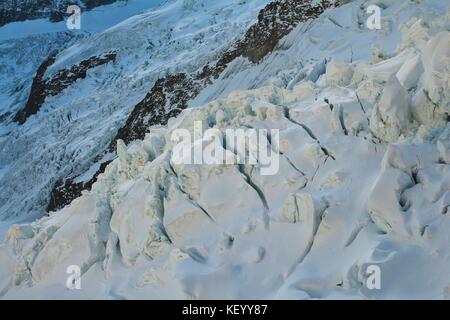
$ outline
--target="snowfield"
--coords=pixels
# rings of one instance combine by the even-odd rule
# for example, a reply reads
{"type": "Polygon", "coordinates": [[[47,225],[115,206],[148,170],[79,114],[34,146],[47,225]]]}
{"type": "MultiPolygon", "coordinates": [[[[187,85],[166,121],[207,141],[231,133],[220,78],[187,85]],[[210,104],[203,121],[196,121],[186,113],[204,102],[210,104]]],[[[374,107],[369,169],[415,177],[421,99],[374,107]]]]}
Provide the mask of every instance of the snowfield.
{"type": "MultiPolygon", "coordinates": [[[[300,24],[258,65],[239,57],[178,116],[169,120],[168,126],[151,126],[145,138],[128,144],[117,142],[117,155],[90,190],[61,210],[30,223],[11,225],[0,248],[0,297],[4,299],[48,298],[69,299],[450,299],[450,12],[445,1],[432,0],[414,1],[380,0],[383,28],[378,31],[365,28],[364,12],[369,2],[358,0],[326,11],[318,19],[300,24]],[[279,173],[261,176],[259,165],[193,165],[173,163],[173,131],[183,128],[193,133],[195,121],[201,121],[204,128],[227,129],[279,129],[279,140],[267,136],[273,151],[279,153],[279,173]],[[68,265],[81,267],[81,290],[69,290],[66,285],[68,265]],[[371,289],[367,284],[370,267],[380,268],[381,288],[371,289]]],[[[1,187],[4,217],[31,210],[37,193],[57,171],[53,165],[71,163],[80,165],[94,148],[100,148],[124,118],[124,112],[134,105],[157,76],[176,68],[195,69],[200,61],[210,59],[255,17],[245,10],[265,3],[256,1],[239,1],[241,7],[223,14],[220,32],[202,15],[176,7],[197,1],[174,2],[172,7],[140,15],[98,35],[96,46],[84,41],[60,53],[49,74],[99,52],[115,48],[120,61],[97,68],[84,80],[70,88],[70,101],[64,101],[65,94],[48,99],[42,110],[20,127],[10,126],[11,133],[2,142],[2,163],[17,167],[1,172],[1,182],[25,176],[33,183],[8,182],[1,187]],[[164,40],[161,32],[144,27],[151,23],[164,23],[175,20],[180,43],[147,51],[141,43],[147,38],[164,40]],[[48,167],[29,177],[23,163],[49,156],[48,167]],[[143,69],[145,52],[154,54],[154,64],[143,69]],[[192,50],[193,40],[200,32],[206,44],[192,50]],[[69,111],[74,119],[69,125],[63,121],[69,111]]],[[[226,152],[237,152],[225,138],[220,145],[226,152]]],[[[204,148],[211,141],[197,140],[204,148]]]]}

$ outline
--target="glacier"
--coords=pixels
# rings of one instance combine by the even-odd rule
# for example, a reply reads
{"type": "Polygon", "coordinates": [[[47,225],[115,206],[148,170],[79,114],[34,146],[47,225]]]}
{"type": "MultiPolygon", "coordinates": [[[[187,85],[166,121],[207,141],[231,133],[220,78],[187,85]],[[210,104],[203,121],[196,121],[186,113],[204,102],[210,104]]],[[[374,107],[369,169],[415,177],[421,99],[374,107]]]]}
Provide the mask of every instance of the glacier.
{"type": "MultiPolygon", "coordinates": [[[[450,124],[450,11],[445,2],[436,0],[410,1],[383,0],[382,29],[377,32],[364,27],[364,9],[370,2],[361,0],[328,9],[316,19],[302,22],[280,41],[272,52],[255,64],[242,56],[232,61],[216,79],[189,102],[189,106],[165,124],[151,125],[143,138],[126,143],[118,139],[116,153],[92,187],[66,207],[34,221],[10,225],[0,246],[0,295],[2,299],[50,298],[67,299],[450,299],[450,218],[450,124]],[[261,175],[258,164],[199,165],[174,163],[172,133],[180,128],[192,131],[199,120],[206,129],[279,129],[279,140],[267,139],[280,156],[279,171],[276,175],[261,175]],[[81,290],[66,289],[67,267],[72,265],[81,267],[81,290]],[[381,288],[372,291],[366,284],[370,266],[377,266],[381,272],[381,288]]],[[[129,53],[142,48],[128,48],[120,65],[125,70],[116,74],[116,65],[102,66],[95,85],[83,81],[76,84],[83,96],[66,103],[84,105],[87,114],[78,120],[80,129],[61,141],[58,136],[50,143],[66,148],[78,144],[92,144],[80,133],[92,130],[96,146],[106,145],[113,117],[124,119],[124,109],[136,104],[158,73],[141,74],[140,55],[130,58],[129,53]],[[90,111],[93,106],[104,107],[106,96],[116,104],[115,113],[97,118],[90,111]],[[116,87],[110,88],[101,80],[105,73],[117,79],[116,87]],[[135,80],[141,84],[133,91],[131,83],[135,80]],[[102,96],[92,102],[94,93],[102,96]]],[[[129,46],[125,40],[126,31],[147,22],[145,14],[98,35],[100,44],[94,48],[87,42],[76,44],[60,54],[55,65],[46,70],[51,74],[78,61],[120,45],[129,46]]],[[[23,129],[11,124],[12,130],[48,130],[51,125],[64,129],[60,119],[64,109],[46,117],[42,129],[38,124],[49,110],[53,99],[63,99],[59,96],[47,100],[42,112],[28,119],[23,129]]],[[[187,68],[199,68],[197,52],[172,56],[169,48],[166,53],[174,65],[157,68],[187,68]]],[[[18,153],[33,142],[8,141],[11,149],[18,153]]],[[[221,148],[231,153],[236,152],[225,138],[221,148]]],[[[17,186],[9,182],[10,194],[18,193],[17,186]]],[[[37,141],[29,154],[43,148],[37,141]]],[[[207,47],[204,60],[213,60],[210,51],[207,47]]],[[[5,212],[29,210],[23,206],[5,212]]],[[[18,200],[12,198],[7,205],[16,205],[18,200]]],[[[40,154],[56,155],[43,149],[40,154]]],[[[34,131],[29,136],[43,138],[34,131]]],[[[250,25],[251,17],[240,28],[250,25]]],[[[185,50],[192,45],[188,37],[185,50]]],[[[1,180],[9,179],[6,171],[1,180]]]]}
{"type": "MultiPolygon", "coordinates": [[[[238,0],[222,1],[178,1],[169,1],[166,5],[132,17],[102,32],[87,36],[77,35],[82,39],[73,39],[74,35],[65,35],[61,38],[60,34],[34,36],[30,52],[34,59],[46,59],[44,51],[35,57],[36,46],[40,46],[43,37],[61,39],[54,42],[50,39],[51,46],[59,51],[53,64],[47,68],[44,77],[50,77],[60,72],[82,64],[88,59],[113,52],[117,54],[115,61],[90,69],[84,79],[79,79],[57,95],[47,97],[39,112],[20,125],[13,121],[15,115],[26,102],[31,89],[32,77],[29,70],[40,66],[26,62],[22,64],[10,61],[30,42],[29,38],[15,40],[20,42],[5,57],[4,66],[9,69],[11,65],[19,64],[20,68],[9,70],[0,84],[4,89],[3,100],[5,108],[0,129],[0,166],[5,169],[0,171],[0,215],[2,220],[28,220],[45,215],[50,193],[54,185],[61,177],[82,175],[103,158],[110,159],[107,148],[119,128],[123,125],[133,108],[160,77],[181,71],[187,72],[201,68],[209,62],[218,58],[255,19],[256,15],[268,0],[255,0],[244,2],[238,0]],[[10,74],[17,76],[23,84],[10,81],[10,74]],[[15,85],[22,89],[16,94],[15,85]],[[198,47],[196,51],[191,51],[193,45],[198,47]],[[23,183],[24,179],[33,183],[23,183]]],[[[5,52],[10,44],[5,40],[5,52]]]]}

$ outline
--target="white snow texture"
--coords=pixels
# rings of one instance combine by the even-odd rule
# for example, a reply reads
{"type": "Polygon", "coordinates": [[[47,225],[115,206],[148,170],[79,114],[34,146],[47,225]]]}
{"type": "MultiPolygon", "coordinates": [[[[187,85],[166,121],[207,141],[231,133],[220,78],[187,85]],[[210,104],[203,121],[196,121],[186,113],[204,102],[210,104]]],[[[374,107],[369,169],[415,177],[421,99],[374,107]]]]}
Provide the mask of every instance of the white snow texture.
{"type": "MultiPolygon", "coordinates": [[[[125,145],[119,140],[116,157],[90,190],[63,209],[31,223],[12,225],[6,233],[4,244],[0,245],[0,297],[7,299],[19,298],[110,299],[450,299],[450,71],[450,30],[448,2],[435,0],[411,1],[379,0],[382,5],[382,30],[368,30],[364,24],[364,13],[369,1],[356,1],[328,10],[315,20],[302,23],[280,42],[275,50],[258,65],[241,58],[235,61],[177,117],[170,120],[168,125],[151,127],[144,140],[125,145]],[[272,143],[272,149],[280,153],[280,169],[276,175],[262,176],[257,165],[177,165],[171,162],[173,147],[170,134],[181,127],[192,132],[195,121],[202,121],[204,128],[280,129],[279,143],[272,143]],[[70,290],[65,287],[69,265],[81,266],[81,290],[70,290]],[[368,266],[380,267],[381,287],[374,290],[367,286],[368,266]]],[[[45,102],[46,116],[33,116],[23,129],[48,141],[43,132],[55,127],[62,113],[79,105],[76,118],[83,122],[79,130],[86,130],[86,122],[91,123],[89,139],[77,142],[88,145],[92,139],[103,139],[119,119],[125,105],[132,106],[157,75],[183,67],[194,69],[220,46],[211,45],[201,53],[190,51],[194,34],[180,39],[184,52],[168,44],[155,61],[172,61],[170,67],[160,62],[146,70],[138,63],[145,47],[129,48],[120,65],[123,71],[102,69],[102,74],[116,75],[118,79],[109,87],[80,85],[80,97],[51,112],[52,101],[45,102]],[[96,116],[102,108],[111,116],[100,115],[105,123],[98,123],[96,116]],[[38,133],[30,131],[40,120],[48,123],[37,128],[38,133]]],[[[50,73],[82,56],[87,57],[112,47],[125,46],[129,28],[137,29],[130,43],[139,43],[149,20],[144,15],[99,34],[96,46],[86,42],[64,51],[50,73]]],[[[239,25],[228,22],[216,36],[212,26],[204,34],[213,33],[221,44],[249,23],[239,25]]],[[[43,147],[28,139],[17,152],[30,155],[43,147]]],[[[72,131],[60,143],[69,148],[81,131],[72,131]]],[[[265,1],[243,1],[254,9],[265,1]]],[[[185,19],[185,28],[193,28],[194,18],[185,19]]],[[[234,153],[225,140],[221,147],[234,153]]]]}

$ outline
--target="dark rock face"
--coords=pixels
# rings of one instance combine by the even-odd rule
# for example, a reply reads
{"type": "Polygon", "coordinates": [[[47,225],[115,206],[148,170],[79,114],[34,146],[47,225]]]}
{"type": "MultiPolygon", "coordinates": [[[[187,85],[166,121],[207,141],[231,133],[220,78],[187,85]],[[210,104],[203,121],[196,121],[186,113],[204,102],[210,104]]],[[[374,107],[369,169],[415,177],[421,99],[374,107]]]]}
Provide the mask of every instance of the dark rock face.
{"type": "MultiPolygon", "coordinates": [[[[121,139],[127,144],[137,139],[143,139],[150,126],[160,124],[167,124],[168,119],[177,115],[188,106],[188,102],[195,97],[225,70],[229,63],[241,56],[247,58],[253,63],[257,63],[274,50],[280,39],[284,37],[301,22],[316,18],[328,8],[334,5],[330,0],[323,0],[316,5],[311,4],[312,0],[280,0],[271,2],[259,13],[258,22],[251,27],[242,38],[213,65],[206,65],[200,72],[192,74],[178,73],[158,80],[150,91],[142,101],[136,105],[123,127],[119,129],[117,135],[110,144],[109,151],[115,152],[117,139],[121,139]]],[[[51,196],[51,203],[48,209],[55,210],[62,208],[81,195],[81,191],[91,187],[96,180],[98,175],[103,172],[106,166],[103,166],[89,182],[82,186],[73,183],[73,178],[59,181],[53,190],[51,196]]]]}
{"type": "Polygon", "coordinates": [[[258,23],[251,27],[247,32],[244,39],[238,43],[237,50],[242,56],[248,58],[251,62],[256,63],[262,59],[275,48],[281,38],[288,34],[301,22],[311,19],[315,19],[326,9],[331,6],[331,2],[327,0],[323,0],[317,5],[311,5],[311,1],[299,0],[287,0],[285,1],[275,1],[268,4],[264,10],[258,15],[258,23]]]}
{"type": "Polygon", "coordinates": [[[33,81],[31,91],[26,106],[16,114],[13,120],[21,124],[25,123],[29,116],[37,113],[44,102],[47,96],[53,96],[57,95],[72,84],[79,79],[85,78],[88,70],[115,60],[117,54],[113,52],[102,55],[99,57],[94,56],[80,62],[80,64],[72,66],[70,69],[65,69],[58,71],[55,75],[48,79],[43,78],[46,71],[54,62],[56,54],[54,53],[45,60],[39,68],[33,81]]]}
{"type": "Polygon", "coordinates": [[[30,115],[37,113],[40,107],[43,103],[45,99],[45,81],[43,77],[47,69],[54,63],[55,59],[55,53],[53,53],[41,64],[37,71],[33,81],[30,94],[26,105],[24,109],[20,110],[15,116],[13,120],[20,123],[18,124],[23,124],[30,115]]]}
{"type": "Polygon", "coordinates": [[[113,3],[118,0],[39,0],[29,0],[25,1],[9,0],[2,0],[0,4],[0,27],[8,23],[19,21],[39,19],[42,18],[47,18],[54,22],[62,21],[68,15],[66,12],[68,6],[72,4],[79,5],[81,10],[90,10],[99,6],[113,3]]]}
{"type": "Polygon", "coordinates": [[[69,178],[65,180],[61,179],[57,181],[51,193],[49,202],[46,208],[47,212],[55,211],[59,209],[72,202],[72,201],[80,196],[82,191],[91,189],[92,185],[97,181],[98,175],[104,171],[108,164],[109,164],[113,161],[108,161],[101,164],[100,168],[88,182],[76,182],[74,178],[69,178]]]}

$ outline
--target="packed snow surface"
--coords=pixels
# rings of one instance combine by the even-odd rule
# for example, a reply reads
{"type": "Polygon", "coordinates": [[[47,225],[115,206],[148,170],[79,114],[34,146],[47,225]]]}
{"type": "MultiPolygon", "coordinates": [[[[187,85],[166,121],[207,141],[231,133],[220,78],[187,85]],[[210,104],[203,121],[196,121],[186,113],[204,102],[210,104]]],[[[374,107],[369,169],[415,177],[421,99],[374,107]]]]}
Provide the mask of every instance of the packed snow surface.
{"type": "MultiPolygon", "coordinates": [[[[450,136],[449,113],[450,37],[448,17],[435,10],[441,1],[421,1],[420,6],[407,1],[383,1],[390,15],[390,26],[400,15],[404,21],[397,36],[393,29],[378,32],[388,39],[392,50],[385,52],[380,48],[360,48],[367,31],[350,29],[359,6],[350,4],[328,12],[307,28],[302,24],[285,39],[293,45],[319,47],[325,60],[333,47],[335,55],[330,59],[276,74],[270,84],[247,90],[233,90],[222,98],[185,110],[166,126],[151,127],[144,140],[125,145],[118,141],[117,156],[91,190],[65,208],[30,224],[17,224],[10,228],[0,249],[0,295],[4,298],[105,298],[109,299],[178,298],[182,299],[247,298],[289,298],[450,299],[450,136]],[[267,138],[280,157],[278,174],[261,176],[259,165],[194,165],[174,163],[172,132],[182,128],[192,133],[197,120],[206,128],[279,129],[279,139],[267,138]],[[81,290],[66,289],[67,269],[70,264],[82,267],[81,290]],[[381,270],[381,287],[373,291],[367,286],[368,268],[375,265],[381,270]],[[331,15],[345,31],[317,35],[331,15]],[[349,59],[347,47],[331,40],[345,35],[352,39],[354,57],[349,59]],[[369,60],[357,56],[367,49],[369,60]],[[292,36],[298,37],[298,44],[293,44],[292,36]]],[[[285,58],[280,48],[266,59],[278,66],[285,58]]],[[[237,152],[225,138],[220,146],[229,153],[237,152]]],[[[223,76],[207,91],[224,84],[223,76]]],[[[197,140],[195,144],[207,145],[208,141],[197,140]]]]}

